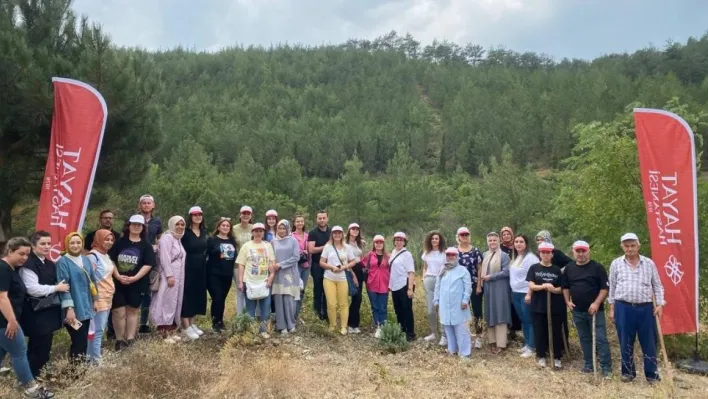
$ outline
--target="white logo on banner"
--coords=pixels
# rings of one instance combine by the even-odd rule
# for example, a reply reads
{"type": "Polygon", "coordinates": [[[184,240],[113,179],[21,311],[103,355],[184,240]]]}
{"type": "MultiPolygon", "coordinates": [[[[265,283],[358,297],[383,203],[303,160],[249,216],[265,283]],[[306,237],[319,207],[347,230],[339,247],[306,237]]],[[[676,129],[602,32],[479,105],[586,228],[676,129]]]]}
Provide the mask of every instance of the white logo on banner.
{"type": "Polygon", "coordinates": [[[680,283],[684,273],[681,269],[683,265],[676,259],[674,255],[671,255],[668,260],[664,266],[667,275],[671,280],[675,286],[680,283]]]}

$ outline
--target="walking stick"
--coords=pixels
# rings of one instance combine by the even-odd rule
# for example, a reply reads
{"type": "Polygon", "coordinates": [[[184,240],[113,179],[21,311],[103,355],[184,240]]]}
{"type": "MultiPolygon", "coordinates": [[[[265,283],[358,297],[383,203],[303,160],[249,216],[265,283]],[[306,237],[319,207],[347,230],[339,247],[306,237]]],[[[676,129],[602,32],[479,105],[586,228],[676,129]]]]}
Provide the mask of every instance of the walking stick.
{"type": "MultiPolygon", "coordinates": [[[[670,386],[673,394],[674,384],[673,375],[670,364],[668,359],[667,352],[665,347],[665,343],[662,332],[659,317],[655,314],[655,321],[659,338],[661,351],[664,363],[666,368],[670,386]]],[[[654,308],[656,308],[656,302],[654,297],[653,300],[654,308]]]]}
{"type": "Polygon", "coordinates": [[[570,357],[570,353],[566,334],[566,328],[569,332],[569,330],[567,314],[566,312],[566,319],[564,322],[564,326],[562,330],[562,335],[565,353],[570,357]]]}
{"type": "Polygon", "coordinates": [[[552,324],[551,305],[551,292],[547,290],[547,314],[548,336],[548,345],[549,349],[551,366],[550,368],[553,369],[553,363],[555,359],[554,355],[553,334],[552,324]]]}
{"type": "Polygon", "coordinates": [[[593,313],[592,318],[592,348],[593,368],[593,372],[596,382],[598,378],[597,371],[596,347],[596,330],[595,332],[596,324],[596,313],[593,313]]]}

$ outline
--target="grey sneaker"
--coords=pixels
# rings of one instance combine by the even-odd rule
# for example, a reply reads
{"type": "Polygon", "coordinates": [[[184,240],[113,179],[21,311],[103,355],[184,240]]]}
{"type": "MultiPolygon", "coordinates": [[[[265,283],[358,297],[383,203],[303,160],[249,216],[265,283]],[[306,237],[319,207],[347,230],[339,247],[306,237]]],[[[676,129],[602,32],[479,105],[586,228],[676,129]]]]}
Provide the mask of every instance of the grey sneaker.
{"type": "Polygon", "coordinates": [[[23,396],[24,398],[39,399],[49,399],[54,398],[55,394],[43,387],[37,385],[34,387],[25,389],[23,396]]]}

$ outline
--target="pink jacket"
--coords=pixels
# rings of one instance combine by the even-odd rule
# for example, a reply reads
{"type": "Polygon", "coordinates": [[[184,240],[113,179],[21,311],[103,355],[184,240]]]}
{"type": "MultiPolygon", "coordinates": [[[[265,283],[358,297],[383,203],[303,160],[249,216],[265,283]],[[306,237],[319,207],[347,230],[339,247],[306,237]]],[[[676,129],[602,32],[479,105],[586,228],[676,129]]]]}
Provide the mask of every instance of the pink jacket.
{"type": "Polygon", "coordinates": [[[361,258],[365,269],[368,269],[368,275],[366,289],[372,292],[381,294],[389,292],[390,268],[388,262],[389,256],[386,252],[383,257],[383,261],[381,265],[378,264],[378,259],[375,251],[371,251],[361,258]]]}

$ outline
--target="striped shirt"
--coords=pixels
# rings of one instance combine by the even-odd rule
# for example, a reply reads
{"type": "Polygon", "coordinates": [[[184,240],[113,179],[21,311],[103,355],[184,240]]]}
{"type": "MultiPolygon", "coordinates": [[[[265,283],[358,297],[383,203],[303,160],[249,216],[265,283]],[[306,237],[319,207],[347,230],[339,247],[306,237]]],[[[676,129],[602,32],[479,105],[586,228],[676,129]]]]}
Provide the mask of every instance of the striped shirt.
{"type": "Polygon", "coordinates": [[[612,261],[610,268],[609,283],[609,292],[608,299],[610,304],[620,301],[635,304],[648,303],[652,303],[652,297],[655,296],[657,305],[665,305],[664,296],[664,289],[661,282],[654,262],[649,258],[640,255],[640,259],[639,264],[635,267],[631,265],[624,255],[612,261]]]}

